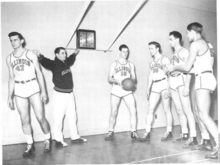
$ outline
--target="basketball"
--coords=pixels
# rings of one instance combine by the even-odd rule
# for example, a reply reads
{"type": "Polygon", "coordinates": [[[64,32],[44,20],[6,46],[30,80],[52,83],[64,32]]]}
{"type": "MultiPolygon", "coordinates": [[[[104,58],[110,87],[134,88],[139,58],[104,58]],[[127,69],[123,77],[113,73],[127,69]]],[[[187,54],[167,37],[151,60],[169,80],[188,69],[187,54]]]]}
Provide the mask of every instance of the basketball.
{"type": "Polygon", "coordinates": [[[123,80],[122,83],[123,89],[127,91],[134,91],[135,89],[135,83],[131,78],[127,78],[123,80]]]}

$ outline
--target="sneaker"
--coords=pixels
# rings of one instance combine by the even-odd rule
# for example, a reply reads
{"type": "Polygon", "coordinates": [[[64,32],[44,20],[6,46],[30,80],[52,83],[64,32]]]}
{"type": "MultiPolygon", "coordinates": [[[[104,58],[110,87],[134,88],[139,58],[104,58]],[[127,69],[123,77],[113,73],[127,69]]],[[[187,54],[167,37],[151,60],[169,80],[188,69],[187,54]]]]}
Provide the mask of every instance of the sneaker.
{"type": "Polygon", "coordinates": [[[87,142],[87,139],[81,138],[77,138],[79,139],[71,140],[71,143],[83,143],[87,142]]]}
{"type": "Polygon", "coordinates": [[[212,146],[210,140],[204,140],[206,139],[203,140],[202,138],[202,142],[200,144],[193,147],[190,149],[195,150],[208,151],[212,151],[212,146]]]}
{"type": "Polygon", "coordinates": [[[195,137],[191,138],[193,137],[189,138],[187,142],[183,145],[183,148],[190,148],[195,146],[198,145],[197,139],[195,137]]]}
{"type": "Polygon", "coordinates": [[[172,133],[170,132],[165,132],[164,136],[161,138],[161,141],[167,141],[172,139],[172,133]]]}
{"type": "Polygon", "coordinates": [[[63,141],[59,142],[60,141],[56,141],[56,147],[67,147],[69,145],[63,141]]]}
{"type": "Polygon", "coordinates": [[[48,153],[51,152],[51,141],[52,143],[51,139],[46,139],[44,143],[45,144],[44,153],[48,153]]]}
{"type": "Polygon", "coordinates": [[[136,139],[136,140],[140,139],[136,131],[132,131],[134,132],[131,132],[131,137],[132,139],[136,139]]]}
{"type": "Polygon", "coordinates": [[[172,140],[172,142],[178,142],[187,141],[188,139],[188,134],[180,134],[180,136],[172,140]]]}
{"type": "Polygon", "coordinates": [[[24,157],[29,157],[33,156],[35,149],[33,142],[32,144],[28,144],[27,147],[28,148],[24,151],[23,156],[24,157]]]}
{"type": "Polygon", "coordinates": [[[114,132],[110,131],[109,132],[105,137],[106,142],[107,141],[115,139],[114,138],[114,132]]]}
{"type": "Polygon", "coordinates": [[[150,132],[145,132],[144,136],[140,139],[141,142],[150,141],[150,132]]]}
{"type": "Polygon", "coordinates": [[[214,149],[213,147],[213,152],[209,153],[210,154],[205,155],[205,158],[214,159],[218,159],[218,152],[219,152],[217,147],[215,147],[214,149]]]}

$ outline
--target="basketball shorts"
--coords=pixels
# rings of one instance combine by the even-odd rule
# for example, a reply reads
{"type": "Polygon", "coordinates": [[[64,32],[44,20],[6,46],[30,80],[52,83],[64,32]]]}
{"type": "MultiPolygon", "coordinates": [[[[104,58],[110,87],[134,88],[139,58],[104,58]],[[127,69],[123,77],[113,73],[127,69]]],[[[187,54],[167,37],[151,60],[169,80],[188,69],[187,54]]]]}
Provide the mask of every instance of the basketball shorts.
{"type": "Polygon", "coordinates": [[[186,78],[186,74],[180,73],[178,76],[174,77],[170,76],[169,81],[169,85],[172,90],[177,90],[177,88],[181,86],[185,86],[186,78]]]}
{"type": "Polygon", "coordinates": [[[216,89],[217,83],[216,79],[212,73],[202,73],[204,74],[199,74],[197,75],[196,73],[195,84],[195,90],[202,89],[206,89],[211,91],[212,92],[216,89]]]}
{"type": "Polygon", "coordinates": [[[165,78],[161,79],[159,82],[158,80],[154,81],[151,88],[151,92],[158,93],[159,94],[163,91],[167,89],[168,83],[167,79],[165,78]]]}
{"type": "Polygon", "coordinates": [[[15,96],[21,97],[23,98],[27,98],[39,92],[40,92],[40,90],[39,85],[37,80],[36,79],[25,83],[16,83],[15,81],[15,89],[14,87],[15,96]]]}
{"type": "Polygon", "coordinates": [[[116,96],[119,97],[123,97],[133,93],[132,91],[127,91],[123,89],[120,85],[113,84],[111,94],[116,96]]]}

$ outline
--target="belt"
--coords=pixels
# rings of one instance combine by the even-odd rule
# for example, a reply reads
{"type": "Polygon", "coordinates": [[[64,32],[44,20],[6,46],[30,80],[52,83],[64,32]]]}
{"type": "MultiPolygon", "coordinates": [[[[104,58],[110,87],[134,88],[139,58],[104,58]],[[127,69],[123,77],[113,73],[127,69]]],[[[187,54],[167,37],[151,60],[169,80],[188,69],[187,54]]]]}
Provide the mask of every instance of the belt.
{"type": "Polygon", "coordinates": [[[19,83],[23,84],[27,83],[36,79],[37,78],[35,78],[25,81],[15,81],[15,83],[19,83]]]}
{"type": "MultiPolygon", "coordinates": [[[[201,74],[206,73],[212,73],[212,71],[205,71],[201,72],[201,74]]],[[[197,77],[199,74],[196,74],[197,77]]]]}
{"type": "MultiPolygon", "coordinates": [[[[170,75],[172,76],[170,77],[177,77],[181,75],[181,72],[180,74],[179,74],[175,76],[170,75]]],[[[187,75],[187,73],[182,73],[182,74],[187,75]]]]}
{"type": "Polygon", "coordinates": [[[162,78],[164,79],[155,80],[154,82],[156,83],[166,79],[167,78],[162,78]]]}

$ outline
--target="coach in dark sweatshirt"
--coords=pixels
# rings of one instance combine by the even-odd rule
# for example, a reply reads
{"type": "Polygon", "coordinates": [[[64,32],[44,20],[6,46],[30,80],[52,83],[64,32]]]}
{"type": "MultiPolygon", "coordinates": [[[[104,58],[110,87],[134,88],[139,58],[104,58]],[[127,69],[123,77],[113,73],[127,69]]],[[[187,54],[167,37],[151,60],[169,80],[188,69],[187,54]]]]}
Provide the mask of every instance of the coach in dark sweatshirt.
{"type": "Polygon", "coordinates": [[[55,55],[55,59],[51,60],[45,57],[38,51],[34,51],[37,56],[38,54],[38,58],[41,65],[45,68],[52,71],[53,77],[54,89],[53,96],[53,100],[54,122],[54,138],[56,141],[56,146],[59,147],[64,147],[68,146],[68,144],[64,142],[64,140],[62,130],[62,125],[64,116],[66,115],[69,125],[70,134],[72,142],[73,143],[83,143],[87,141],[87,140],[79,137],[77,126],[77,119],[75,101],[75,97],[73,91],[73,84],[72,73],[70,68],[74,63],[76,59],[76,57],[79,52],[79,50],[77,50],[72,54],[68,57],[65,48],[61,47],[59,47],[54,50],[55,55]]]}

